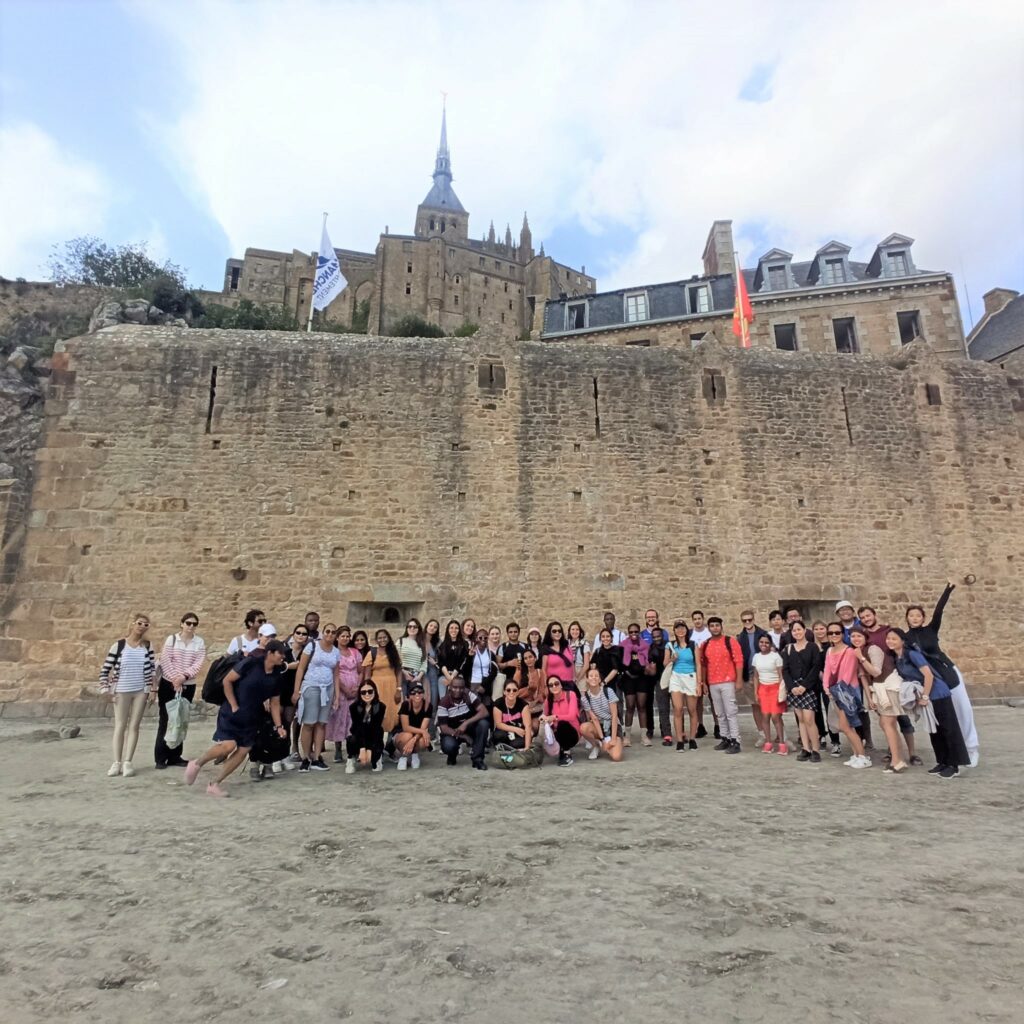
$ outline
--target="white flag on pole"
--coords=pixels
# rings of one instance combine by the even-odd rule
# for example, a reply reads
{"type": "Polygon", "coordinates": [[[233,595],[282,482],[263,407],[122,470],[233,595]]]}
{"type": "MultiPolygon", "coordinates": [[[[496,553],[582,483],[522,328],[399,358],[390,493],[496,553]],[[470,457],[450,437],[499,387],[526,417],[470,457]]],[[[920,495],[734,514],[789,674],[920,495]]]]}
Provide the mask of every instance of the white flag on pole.
{"type": "Polygon", "coordinates": [[[325,223],[323,227],[314,284],[313,307],[317,310],[323,310],[340,294],[346,282],[341,272],[338,259],[329,239],[325,223]]]}

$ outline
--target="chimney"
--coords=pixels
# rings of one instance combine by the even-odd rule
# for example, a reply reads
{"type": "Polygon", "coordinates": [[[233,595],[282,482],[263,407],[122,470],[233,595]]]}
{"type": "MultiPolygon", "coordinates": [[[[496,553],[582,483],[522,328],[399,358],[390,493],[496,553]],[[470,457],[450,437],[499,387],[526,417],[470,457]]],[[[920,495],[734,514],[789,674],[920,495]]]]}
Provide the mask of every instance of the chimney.
{"type": "Polygon", "coordinates": [[[731,220],[715,220],[708,235],[703,255],[704,272],[706,276],[735,273],[735,264],[731,220]]]}
{"type": "Polygon", "coordinates": [[[1009,302],[1018,297],[1019,293],[1012,289],[996,287],[984,294],[983,298],[986,315],[991,315],[996,313],[1003,309],[1009,302]]]}

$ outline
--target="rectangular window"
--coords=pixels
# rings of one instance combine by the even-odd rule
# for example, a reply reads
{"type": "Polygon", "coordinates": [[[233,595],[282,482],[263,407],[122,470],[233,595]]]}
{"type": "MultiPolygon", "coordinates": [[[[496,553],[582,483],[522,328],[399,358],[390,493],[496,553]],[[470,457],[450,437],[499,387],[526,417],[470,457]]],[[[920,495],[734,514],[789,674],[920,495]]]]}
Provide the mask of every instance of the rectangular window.
{"type": "Polygon", "coordinates": [[[459,306],[459,297],[456,293],[453,298],[454,298],[454,306],[459,306]]]}
{"type": "Polygon", "coordinates": [[[411,284],[406,283],[405,288],[405,294],[407,295],[411,295],[411,284]]]}
{"type": "Polygon", "coordinates": [[[495,259],[494,264],[496,270],[500,270],[501,269],[501,265],[500,261],[496,260],[495,259]]]}
{"type": "Polygon", "coordinates": [[[908,271],[907,260],[905,251],[896,251],[887,253],[886,258],[888,269],[888,276],[906,276],[908,271]]]}
{"type": "Polygon", "coordinates": [[[479,266],[484,268],[485,264],[485,257],[480,256],[482,257],[479,257],[479,266]]]}
{"type": "Polygon", "coordinates": [[[695,348],[698,344],[705,336],[706,332],[691,332],[689,336],[691,348],[695,348]]]}
{"type": "Polygon", "coordinates": [[[503,311],[501,314],[501,322],[504,323],[505,321],[505,314],[503,311]]]}
{"type": "Polygon", "coordinates": [[[449,248],[448,251],[449,258],[454,258],[455,256],[455,251],[453,248],[449,248]]]}
{"type": "Polygon", "coordinates": [[[769,290],[773,291],[786,290],[788,283],[786,269],[784,264],[779,266],[769,266],[768,273],[769,290]]]}
{"type": "Polygon", "coordinates": [[[504,290],[507,294],[508,290],[508,286],[509,287],[507,282],[505,282],[504,285],[504,290]]]}
{"type": "Polygon", "coordinates": [[[710,303],[709,290],[705,285],[689,287],[689,304],[691,313],[704,313],[710,311],[710,303]]]}
{"type": "Polygon", "coordinates": [[[901,344],[905,345],[921,335],[919,315],[919,310],[897,312],[897,318],[901,344]]]}
{"type": "Polygon", "coordinates": [[[837,318],[832,321],[835,344],[837,353],[855,354],[859,351],[856,338],[854,318],[837,318]]]}
{"type": "Polygon", "coordinates": [[[775,324],[774,329],[775,342],[777,350],[792,351],[797,351],[796,324],[775,324]]]}
{"type": "Polygon", "coordinates": [[[585,328],[586,324],[586,303],[577,303],[566,306],[566,330],[577,330],[585,328]]]}
{"type": "Polygon", "coordinates": [[[647,307],[647,298],[645,292],[626,296],[626,318],[627,322],[634,322],[646,320],[648,318],[647,307]]]}
{"type": "Polygon", "coordinates": [[[626,346],[643,347],[650,347],[651,343],[650,339],[646,339],[626,340],[626,346]]]}
{"type": "Polygon", "coordinates": [[[230,291],[237,291],[238,289],[241,268],[235,267],[231,269],[230,286],[230,291]]]}
{"type": "Polygon", "coordinates": [[[840,258],[838,259],[826,259],[825,263],[823,279],[824,283],[828,284],[843,283],[846,279],[844,261],[840,258]]]}
{"type": "Polygon", "coordinates": [[[510,312],[513,308],[513,304],[512,300],[509,300],[508,305],[510,312]]]}
{"type": "Polygon", "coordinates": [[[412,262],[407,262],[407,273],[412,273],[413,270],[413,266],[412,262]]]}

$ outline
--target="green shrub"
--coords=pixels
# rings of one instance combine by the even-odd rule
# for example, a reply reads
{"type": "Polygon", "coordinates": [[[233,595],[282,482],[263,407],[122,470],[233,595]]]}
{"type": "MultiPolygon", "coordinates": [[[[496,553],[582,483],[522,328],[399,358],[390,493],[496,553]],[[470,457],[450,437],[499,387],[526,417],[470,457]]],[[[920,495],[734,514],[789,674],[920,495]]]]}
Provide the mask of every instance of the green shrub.
{"type": "Polygon", "coordinates": [[[467,322],[455,330],[452,336],[455,337],[470,337],[476,334],[479,329],[479,325],[471,322],[467,322]]]}
{"type": "Polygon", "coordinates": [[[397,321],[388,329],[387,334],[394,337],[413,337],[436,338],[444,337],[445,333],[439,326],[429,323],[418,315],[408,314],[397,321]]]}

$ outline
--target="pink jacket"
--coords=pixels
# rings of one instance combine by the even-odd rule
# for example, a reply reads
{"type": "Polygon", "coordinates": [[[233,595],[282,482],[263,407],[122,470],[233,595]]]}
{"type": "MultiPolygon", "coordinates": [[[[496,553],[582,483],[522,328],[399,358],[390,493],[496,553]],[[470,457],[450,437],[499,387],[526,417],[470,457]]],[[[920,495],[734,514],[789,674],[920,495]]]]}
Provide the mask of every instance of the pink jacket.
{"type": "Polygon", "coordinates": [[[842,682],[852,686],[859,686],[858,662],[854,650],[850,647],[845,647],[836,654],[836,648],[830,647],[826,653],[824,670],[822,676],[823,686],[826,693],[834,682],[842,682]]]}
{"type": "Polygon", "coordinates": [[[623,658],[623,665],[628,666],[632,660],[634,652],[637,654],[639,662],[642,666],[648,665],[650,646],[648,642],[642,638],[638,641],[633,641],[629,636],[622,642],[623,658]]]}
{"type": "Polygon", "coordinates": [[[580,723],[578,697],[574,691],[563,690],[560,696],[551,702],[551,710],[548,711],[548,700],[544,701],[544,714],[553,714],[557,721],[566,721],[578,729],[580,723]]]}

